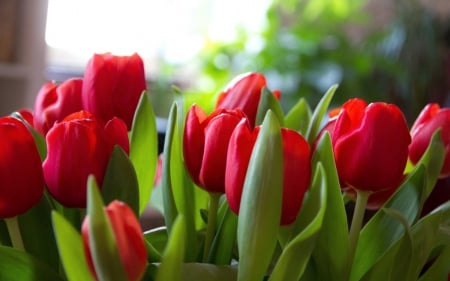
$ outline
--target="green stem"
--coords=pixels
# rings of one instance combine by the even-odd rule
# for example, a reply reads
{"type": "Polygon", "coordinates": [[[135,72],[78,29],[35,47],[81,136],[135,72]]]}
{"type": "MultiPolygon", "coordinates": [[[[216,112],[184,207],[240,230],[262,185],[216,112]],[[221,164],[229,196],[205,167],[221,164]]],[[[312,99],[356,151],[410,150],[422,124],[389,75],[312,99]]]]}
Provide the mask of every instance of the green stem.
{"type": "Polygon", "coordinates": [[[24,245],[23,242],[17,217],[13,217],[11,218],[6,218],[5,220],[7,228],[12,244],[13,247],[20,250],[25,251],[24,245]]]}
{"type": "Polygon", "coordinates": [[[210,197],[207,226],[205,237],[204,249],[203,254],[203,262],[207,262],[211,245],[215,234],[216,227],[217,213],[218,209],[219,201],[221,194],[217,193],[209,193],[210,197]]]}
{"type": "Polygon", "coordinates": [[[349,235],[348,271],[350,274],[353,263],[360,232],[362,227],[363,221],[364,216],[367,203],[370,193],[366,191],[357,190],[356,204],[354,210],[349,235]]]}

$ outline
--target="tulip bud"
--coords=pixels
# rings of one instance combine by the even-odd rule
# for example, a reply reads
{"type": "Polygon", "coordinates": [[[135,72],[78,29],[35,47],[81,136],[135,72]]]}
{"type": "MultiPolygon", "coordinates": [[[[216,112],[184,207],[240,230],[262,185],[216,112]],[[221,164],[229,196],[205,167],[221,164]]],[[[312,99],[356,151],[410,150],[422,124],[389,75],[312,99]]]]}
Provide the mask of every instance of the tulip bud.
{"type": "Polygon", "coordinates": [[[63,119],[69,114],[80,111],[82,108],[81,102],[82,78],[72,78],[58,85],[52,82],[45,83],[38,92],[35,102],[34,107],[35,118],[34,116],[34,126],[39,133],[45,135],[52,126],[63,119]]]}
{"type": "Polygon", "coordinates": [[[409,147],[409,156],[412,163],[416,164],[424,154],[431,140],[432,135],[437,129],[441,128],[441,138],[445,146],[445,158],[443,166],[440,173],[440,177],[445,177],[450,175],[450,108],[442,108],[437,104],[428,104],[421,112],[411,128],[411,133],[412,141],[409,147]]]}
{"type": "MultiPolygon", "coordinates": [[[[310,148],[307,142],[300,134],[294,131],[282,127],[281,132],[283,147],[283,197],[282,202],[281,225],[287,225],[294,222],[301,207],[304,195],[310,183],[311,175],[310,148]]],[[[252,151],[256,141],[260,128],[259,126],[252,131],[247,123],[241,121],[234,131],[230,139],[226,164],[225,188],[226,192],[226,196],[231,210],[238,215],[245,178],[252,151]]]]}
{"type": "Polygon", "coordinates": [[[141,95],[146,88],[146,82],[143,62],[141,58],[137,53],[130,56],[115,56],[108,53],[103,55],[98,54],[94,55],[88,63],[85,70],[82,91],[82,101],[83,109],[92,113],[99,118],[105,121],[117,117],[122,118],[130,131],[135,111],[141,95]]]}
{"type": "Polygon", "coordinates": [[[338,173],[342,186],[374,192],[391,188],[398,185],[403,176],[408,156],[408,146],[411,141],[406,121],[403,114],[397,106],[380,102],[368,104],[360,99],[351,99],[344,104],[336,119],[331,121],[336,123],[330,127],[335,159],[338,173]]]}
{"type": "MultiPolygon", "coordinates": [[[[217,101],[216,108],[235,109],[241,109],[247,116],[252,127],[255,126],[255,122],[262,90],[267,84],[264,76],[259,73],[248,73],[237,77],[229,83],[224,92],[220,93],[217,101]]],[[[280,97],[280,91],[274,91],[273,93],[278,100],[280,97]]]]}
{"type": "Polygon", "coordinates": [[[86,208],[86,190],[87,179],[90,174],[93,174],[100,186],[101,186],[112,151],[115,145],[120,145],[128,154],[129,150],[129,143],[126,125],[118,118],[113,118],[105,125],[91,114],[81,110],[80,112],[71,114],[50,129],[46,136],[48,152],[47,157],[44,161],[43,166],[45,180],[49,191],[55,199],[65,206],[82,208],[86,208]]]}
{"type": "Polygon", "coordinates": [[[229,139],[235,127],[245,116],[240,110],[232,110],[218,109],[208,116],[199,106],[192,106],[187,115],[184,134],[183,149],[184,158],[187,169],[195,183],[209,192],[225,193],[224,181],[225,173],[225,165],[229,139]]]}
{"type": "MultiPolygon", "coordinates": [[[[120,257],[129,281],[139,281],[145,272],[147,264],[147,254],[141,228],[138,220],[129,206],[122,202],[115,200],[110,203],[105,209],[107,217],[111,225],[120,257]]],[[[89,218],[86,217],[82,225],[82,234],[84,250],[91,273],[98,279],[90,250],[89,233],[89,218]]]]}
{"type": "Polygon", "coordinates": [[[44,188],[44,179],[42,170],[40,157],[33,137],[25,125],[18,119],[11,117],[0,117],[0,218],[7,218],[16,216],[22,214],[39,202],[42,196],[44,188]]]}

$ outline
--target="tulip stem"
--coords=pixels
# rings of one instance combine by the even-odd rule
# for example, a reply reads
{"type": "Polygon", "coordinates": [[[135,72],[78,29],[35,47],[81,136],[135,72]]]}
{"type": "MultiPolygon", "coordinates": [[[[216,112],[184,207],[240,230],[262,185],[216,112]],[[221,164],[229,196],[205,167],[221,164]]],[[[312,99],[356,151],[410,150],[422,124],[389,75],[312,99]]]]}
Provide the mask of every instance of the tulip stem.
{"type": "Polygon", "coordinates": [[[216,227],[217,213],[218,209],[219,201],[221,194],[217,193],[211,193],[213,192],[209,193],[210,197],[207,226],[205,237],[204,249],[203,254],[203,262],[207,262],[209,255],[210,249],[215,233],[216,227]]]}
{"type": "Polygon", "coordinates": [[[353,214],[349,235],[348,271],[349,274],[352,268],[355,254],[360,232],[362,227],[363,221],[364,216],[367,203],[370,193],[366,191],[357,190],[356,202],[353,214]]]}
{"type": "Polygon", "coordinates": [[[14,217],[10,218],[6,218],[5,220],[10,239],[13,247],[20,250],[25,251],[24,245],[23,242],[17,217],[14,217]]]}

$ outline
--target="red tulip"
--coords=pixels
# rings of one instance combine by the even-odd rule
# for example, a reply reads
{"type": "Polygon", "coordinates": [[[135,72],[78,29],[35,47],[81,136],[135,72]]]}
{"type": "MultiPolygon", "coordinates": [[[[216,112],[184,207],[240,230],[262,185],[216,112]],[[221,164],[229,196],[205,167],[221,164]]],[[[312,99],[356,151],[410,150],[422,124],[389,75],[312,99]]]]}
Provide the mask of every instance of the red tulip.
{"type": "MultiPolygon", "coordinates": [[[[267,86],[265,77],[259,73],[248,73],[237,77],[228,85],[224,92],[220,93],[217,101],[216,108],[235,109],[240,109],[246,114],[252,126],[254,126],[256,118],[258,106],[261,96],[262,89],[267,86]]],[[[272,91],[276,98],[280,99],[280,92],[276,90],[277,91],[272,91]]]]}
{"type": "MultiPolygon", "coordinates": [[[[140,280],[145,272],[147,263],[147,254],[141,228],[138,220],[129,206],[122,202],[116,200],[111,202],[105,209],[108,218],[112,228],[121,261],[124,266],[125,271],[129,281],[136,281],[140,280]]],[[[90,250],[89,233],[89,218],[86,216],[82,226],[82,234],[84,250],[88,263],[91,272],[95,277],[98,280],[90,250]]]]}
{"type": "Polygon", "coordinates": [[[82,92],[82,102],[84,110],[91,112],[98,117],[104,120],[109,120],[114,117],[118,117],[125,121],[129,131],[131,128],[132,122],[137,105],[141,95],[146,88],[146,82],[143,62],[141,58],[137,53],[130,56],[115,56],[108,53],[103,55],[98,54],[94,55],[87,65],[85,71],[82,92]]]}
{"type": "Polygon", "coordinates": [[[24,124],[18,119],[11,117],[1,117],[0,120],[0,212],[0,218],[7,218],[16,216],[25,212],[39,202],[42,196],[44,188],[44,181],[40,157],[32,135],[24,124]]]}
{"type": "Polygon", "coordinates": [[[441,138],[445,146],[445,158],[443,166],[441,170],[441,177],[450,176],[450,108],[442,108],[437,104],[433,103],[426,106],[419,115],[412,127],[411,130],[412,141],[409,147],[409,156],[412,163],[417,163],[425,152],[430,142],[433,133],[439,128],[441,128],[441,138]]]}
{"type": "Polygon", "coordinates": [[[218,109],[208,116],[200,107],[193,105],[190,109],[187,115],[184,134],[183,150],[186,167],[194,182],[201,187],[210,192],[225,193],[224,181],[225,173],[225,165],[229,139],[235,127],[245,116],[240,110],[234,110],[218,109]]]}
{"type": "Polygon", "coordinates": [[[403,176],[408,154],[408,146],[411,140],[404,115],[397,106],[380,102],[367,104],[362,99],[352,99],[345,103],[336,119],[331,132],[335,160],[341,184],[357,189],[375,192],[396,186],[403,176]]]}
{"type": "Polygon", "coordinates": [[[35,102],[34,107],[35,118],[34,116],[34,126],[39,133],[45,135],[54,124],[64,119],[69,114],[80,111],[82,109],[81,100],[81,93],[83,80],[79,78],[72,78],[58,85],[52,82],[45,83],[38,92],[35,102]]]}
{"type": "MultiPolygon", "coordinates": [[[[281,131],[283,146],[283,159],[284,163],[283,178],[283,193],[282,204],[281,225],[287,225],[294,222],[301,207],[304,195],[310,183],[311,175],[310,152],[310,147],[304,138],[298,133],[292,130],[282,128],[281,131]]],[[[225,183],[226,196],[231,210],[238,214],[246,174],[251,155],[260,127],[258,126],[252,132],[247,122],[240,122],[231,136],[227,157],[225,183]]]]}
{"type": "Polygon", "coordinates": [[[47,157],[43,164],[44,176],[48,189],[55,199],[65,206],[83,208],[86,206],[86,185],[88,176],[93,173],[100,187],[114,146],[118,145],[124,149],[128,154],[129,150],[129,144],[126,126],[120,118],[113,118],[105,125],[91,114],[81,110],[80,112],[71,114],[50,129],[46,136],[48,151],[47,157]]]}

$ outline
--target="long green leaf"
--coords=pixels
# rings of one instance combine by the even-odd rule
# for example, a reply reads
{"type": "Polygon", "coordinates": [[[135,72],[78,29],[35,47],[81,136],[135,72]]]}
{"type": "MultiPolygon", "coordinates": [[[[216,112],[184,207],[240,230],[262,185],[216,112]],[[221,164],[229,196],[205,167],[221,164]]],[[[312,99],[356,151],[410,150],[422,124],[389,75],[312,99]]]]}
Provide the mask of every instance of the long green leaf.
{"type": "Polygon", "coordinates": [[[85,255],[83,249],[83,244],[81,236],[69,222],[61,215],[54,210],[52,213],[52,218],[57,244],[66,275],[69,281],[87,280],[86,281],[94,280],[89,270],[85,255]]]}
{"type": "Polygon", "coordinates": [[[309,126],[305,135],[305,137],[311,145],[316,137],[323,119],[331,101],[338,87],[338,85],[334,85],[329,88],[329,89],[321,99],[317,105],[313,113],[309,126]]]}
{"type": "Polygon", "coordinates": [[[450,271],[450,245],[446,245],[441,251],[439,255],[433,263],[420,278],[419,281],[426,281],[445,280],[445,278],[448,278],[448,275],[450,271]]]}
{"type": "Polygon", "coordinates": [[[157,272],[155,281],[165,281],[169,280],[174,281],[182,280],[182,270],[183,262],[185,254],[184,251],[185,247],[186,227],[186,223],[183,215],[179,215],[173,224],[173,228],[171,233],[169,239],[167,246],[162,257],[162,260],[157,272]]]}
{"type": "Polygon", "coordinates": [[[280,222],[281,212],[283,176],[283,167],[282,144],[280,128],[275,115],[269,110],[263,123],[254,147],[250,160],[244,185],[239,212],[237,237],[239,253],[238,280],[243,281],[262,280],[265,275],[275,249],[277,240],[277,234],[280,222]]]}
{"type": "Polygon", "coordinates": [[[317,280],[332,280],[339,281],[345,279],[345,275],[347,260],[349,243],[348,236],[348,227],[346,211],[342,197],[342,193],[334,159],[330,136],[327,132],[321,139],[317,145],[312,157],[312,164],[314,168],[320,160],[324,168],[327,185],[327,205],[323,224],[316,242],[316,246],[313,252],[313,259],[316,265],[317,280]]]}
{"type": "Polygon", "coordinates": [[[27,253],[26,252],[9,247],[4,246],[0,246],[0,280],[17,281],[35,281],[42,280],[63,281],[64,279],[55,271],[47,265],[38,259],[27,253]]]}
{"type": "Polygon", "coordinates": [[[164,208],[163,213],[167,230],[171,234],[172,226],[175,220],[178,215],[178,212],[174,197],[172,180],[171,173],[172,147],[172,143],[176,135],[177,109],[175,102],[170,110],[167,127],[163,154],[162,167],[162,178],[161,183],[163,206],[164,208]]]}
{"type": "Polygon", "coordinates": [[[225,209],[223,212],[219,211],[219,213],[224,213],[220,220],[217,232],[212,245],[211,254],[209,258],[210,262],[217,265],[227,265],[231,263],[234,246],[236,242],[237,228],[238,218],[231,210],[227,202],[224,202],[221,208],[225,209]]]}
{"type": "Polygon", "coordinates": [[[111,225],[106,215],[101,197],[100,192],[93,176],[90,176],[88,180],[88,195],[87,214],[89,217],[88,229],[89,227],[89,235],[90,251],[95,269],[99,280],[110,281],[124,281],[128,279],[123,265],[120,258],[116,242],[111,225]]]}
{"type": "Polygon", "coordinates": [[[154,113],[148,97],[147,92],[144,91],[141,96],[133,120],[130,141],[130,157],[135,169],[139,185],[139,213],[141,214],[147,206],[150,199],[152,189],[156,170],[158,151],[157,134],[156,121],[154,113]]]}
{"type": "Polygon", "coordinates": [[[257,125],[261,125],[265,117],[267,111],[270,110],[273,112],[279,121],[281,126],[283,127],[284,123],[284,114],[281,105],[279,101],[267,87],[263,87],[261,91],[261,97],[259,102],[258,107],[255,123],[257,125]]]}
{"type": "Polygon", "coordinates": [[[126,203],[134,212],[136,216],[139,216],[139,187],[136,174],[133,166],[126,154],[119,146],[116,146],[113,151],[110,159],[108,165],[104,178],[101,191],[104,202],[106,205],[115,200],[119,200],[126,203]]]}
{"type": "Polygon", "coordinates": [[[282,252],[269,279],[271,281],[298,280],[304,272],[313,250],[315,246],[317,235],[322,225],[327,204],[327,185],[323,167],[319,162],[311,187],[310,193],[303,205],[299,215],[299,224],[303,229],[294,239],[289,242],[282,252]]]}
{"type": "Polygon", "coordinates": [[[290,110],[285,117],[285,127],[286,127],[299,132],[304,136],[306,135],[311,118],[312,112],[305,98],[301,98],[290,110]]]}
{"type": "Polygon", "coordinates": [[[43,196],[38,204],[23,214],[18,217],[22,238],[26,251],[55,269],[59,269],[60,263],[57,246],[55,240],[51,219],[51,209],[45,196],[43,196]]]}
{"type": "Polygon", "coordinates": [[[220,266],[204,263],[185,263],[182,268],[182,272],[183,272],[181,280],[186,281],[213,281],[211,280],[218,281],[233,281],[237,280],[237,272],[236,268],[228,266],[220,266]]]}

